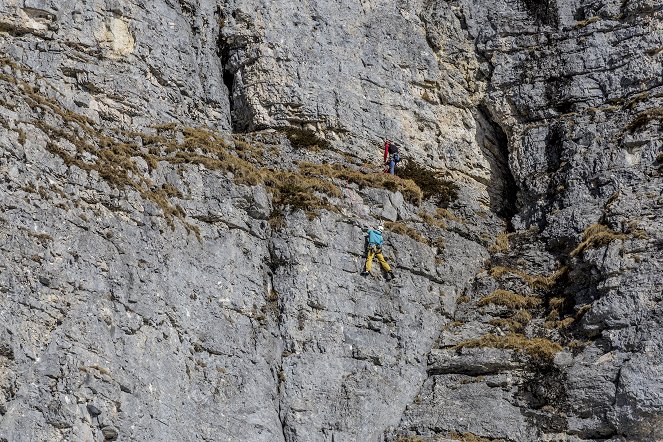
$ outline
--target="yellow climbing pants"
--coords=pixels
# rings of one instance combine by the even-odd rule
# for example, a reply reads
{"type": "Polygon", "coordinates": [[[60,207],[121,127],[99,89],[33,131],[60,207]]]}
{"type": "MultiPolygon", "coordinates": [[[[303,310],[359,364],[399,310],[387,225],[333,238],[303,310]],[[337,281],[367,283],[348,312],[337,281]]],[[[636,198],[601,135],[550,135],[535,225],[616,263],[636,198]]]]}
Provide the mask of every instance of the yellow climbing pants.
{"type": "Polygon", "coordinates": [[[368,252],[365,266],[366,272],[371,272],[372,262],[375,255],[383,269],[387,272],[391,272],[391,269],[389,265],[386,261],[382,253],[382,249],[377,246],[373,245],[368,247],[368,252]]]}

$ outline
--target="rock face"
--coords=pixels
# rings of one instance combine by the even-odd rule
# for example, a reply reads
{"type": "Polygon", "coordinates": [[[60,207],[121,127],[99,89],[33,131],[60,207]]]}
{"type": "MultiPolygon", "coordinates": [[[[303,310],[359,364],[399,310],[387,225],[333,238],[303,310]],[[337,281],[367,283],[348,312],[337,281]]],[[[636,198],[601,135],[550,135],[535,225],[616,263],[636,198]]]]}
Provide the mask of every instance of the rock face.
{"type": "Polygon", "coordinates": [[[0,440],[230,440],[235,441],[620,440],[663,440],[663,295],[658,284],[662,258],[663,5],[652,1],[405,1],[88,1],[0,1],[0,312],[0,440]],[[362,277],[366,228],[388,219],[384,251],[398,278],[388,283],[376,264],[370,277],[362,277]],[[408,163],[400,173],[416,182],[381,175],[381,140],[397,140],[408,163]],[[439,184],[439,177],[456,182],[457,193],[439,184]],[[411,171],[415,163],[430,168],[425,177],[411,171]]]}

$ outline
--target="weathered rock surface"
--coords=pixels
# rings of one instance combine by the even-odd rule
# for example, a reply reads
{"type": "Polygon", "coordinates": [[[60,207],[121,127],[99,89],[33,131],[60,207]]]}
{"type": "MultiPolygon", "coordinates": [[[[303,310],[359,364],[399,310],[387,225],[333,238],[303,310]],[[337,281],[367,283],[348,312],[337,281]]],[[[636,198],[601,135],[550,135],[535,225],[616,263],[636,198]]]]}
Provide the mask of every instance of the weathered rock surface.
{"type": "Polygon", "coordinates": [[[663,6],[656,1],[407,1],[94,1],[0,0],[0,312],[0,440],[211,440],[282,441],[423,440],[663,440],[663,298],[659,284],[663,248],[661,155],[663,6]],[[382,137],[399,140],[407,160],[427,165],[459,184],[458,196],[445,211],[437,211],[431,200],[418,204],[400,189],[359,184],[345,174],[323,179],[339,191],[305,193],[313,181],[274,188],[280,170],[302,171],[300,162],[337,164],[364,177],[379,173],[382,137]],[[388,219],[386,254],[398,277],[389,284],[377,268],[363,279],[364,228],[388,219]],[[296,210],[304,195],[323,201],[316,210],[296,210]]]}

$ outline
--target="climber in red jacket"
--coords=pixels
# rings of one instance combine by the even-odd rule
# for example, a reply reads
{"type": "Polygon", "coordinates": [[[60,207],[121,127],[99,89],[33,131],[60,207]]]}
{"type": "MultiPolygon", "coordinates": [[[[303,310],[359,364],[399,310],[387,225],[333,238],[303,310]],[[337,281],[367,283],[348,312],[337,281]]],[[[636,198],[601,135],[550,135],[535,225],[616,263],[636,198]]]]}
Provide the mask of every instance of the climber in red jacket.
{"type": "Polygon", "coordinates": [[[384,172],[389,173],[393,175],[395,174],[395,167],[396,163],[400,162],[400,159],[398,147],[395,143],[387,139],[384,144],[384,163],[386,167],[384,172]]]}

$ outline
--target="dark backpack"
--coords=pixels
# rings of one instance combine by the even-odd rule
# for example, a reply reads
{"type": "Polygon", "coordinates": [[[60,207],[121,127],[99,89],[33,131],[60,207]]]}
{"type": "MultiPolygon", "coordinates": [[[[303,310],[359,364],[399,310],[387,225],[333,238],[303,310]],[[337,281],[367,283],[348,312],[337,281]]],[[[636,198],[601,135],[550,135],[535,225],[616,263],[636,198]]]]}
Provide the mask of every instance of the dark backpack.
{"type": "Polygon", "coordinates": [[[398,154],[398,148],[395,144],[391,143],[390,142],[388,150],[389,154],[398,154]]]}

